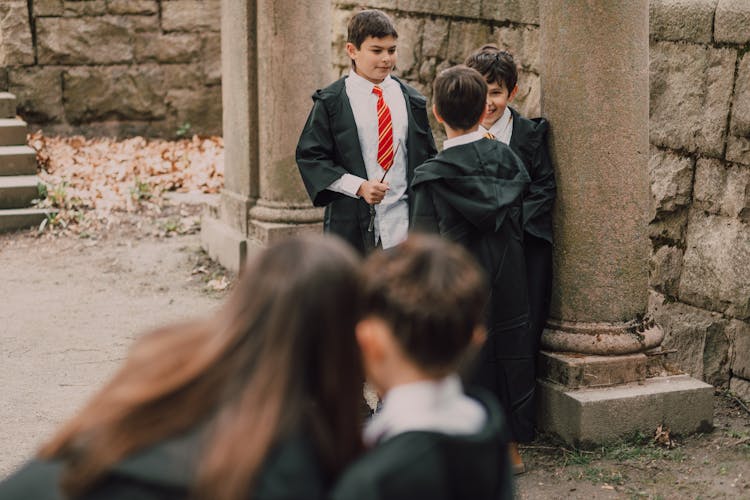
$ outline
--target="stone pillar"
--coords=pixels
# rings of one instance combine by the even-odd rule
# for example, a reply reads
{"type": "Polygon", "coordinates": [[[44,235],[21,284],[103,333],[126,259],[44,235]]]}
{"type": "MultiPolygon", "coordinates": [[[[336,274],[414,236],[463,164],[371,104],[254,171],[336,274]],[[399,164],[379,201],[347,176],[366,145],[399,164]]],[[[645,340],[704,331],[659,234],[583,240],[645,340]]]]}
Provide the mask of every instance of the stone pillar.
{"type": "Polygon", "coordinates": [[[648,0],[613,2],[606,0],[540,0],[542,109],[552,125],[551,150],[557,169],[558,194],[555,211],[554,285],[549,322],[542,338],[540,396],[540,425],[572,442],[599,442],[638,430],[650,432],[663,422],[677,431],[691,431],[711,421],[711,387],[685,376],[651,377],[663,373],[659,348],[663,335],[660,328],[644,316],[647,307],[649,247],[647,229],[650,198],[648,172],[649,134],[649,41],[648,0]],[[691,418],[683,418],[674,391],[695,397],[701,404],[693,404],[691,418]]]}
{"type": "Polygon", "coordinates": [[[222,79],[225,155],[225,186],[217,205],[207,207],[202,220],[201,241],[208,254],[230,269],[239,270],[248,252],[277,238],[303,230],[321,230],[322,211],[311,207],[299,176],[294,158],[296,143],[312,103],[310,97],[313,91],[329,82],[332,75],[330,53],[330,0],[317,0],[299,3],[288,0],[222,0],[222,79]]]}
{"type": "Polygon", "coordinates": [[[332,77],[330,11],[330,0],[318,0],[303,2],[292,0],[258,0],[258,100],[260,161],[259,200],[251,212],[250,236],[263,244],[302,230],[322,231],[323,210],[312,208],[295,162],[295,149],[301,131],[312,104],[311,95],[315,89],[330,83],[332,77]]]}

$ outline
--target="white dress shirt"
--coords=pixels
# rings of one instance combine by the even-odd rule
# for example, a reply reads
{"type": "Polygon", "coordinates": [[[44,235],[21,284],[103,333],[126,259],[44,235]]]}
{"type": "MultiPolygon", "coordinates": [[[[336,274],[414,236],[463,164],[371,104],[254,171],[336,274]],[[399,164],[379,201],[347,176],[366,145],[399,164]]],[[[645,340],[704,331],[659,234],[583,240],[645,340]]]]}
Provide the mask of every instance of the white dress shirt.
{"type": "Polygon", "coordinates": [[[486,131],[483,130],[485,129],[481,129],[476,131],[457,136],[453,138],[447,139],[443,142],[443,151],[444,151],[453,147],[470,143],[481,139],[485,137],[486,131]]]}
{"type": "Polygon", "coordinates": [[[363,437],[366,445],[371,446],[405,432],[412,431],[429,431],[452,435],[468,435],[478,433],[486,423],[488,416],[486,409],[480,403],[464,394],[459,377],[454,374],[438,380],[423,381],[397,386],[388,391],[383,400],[382,408],[370,421],[365,428],[363,437]]]}
{"type": "Polygon", "coordinates": [[[505,110],[502,116],[491,126],[489,130],[486,129],[480,125],[480,129],[483,133],[490,132],[495,138],[495,139],[507,145],[510,141],[512,135],[513,127],[512,115],[509,107],[506,106],[505,110]]]}
{"type": "MultiPolygon", "coordinates": [[[[375,205],[376,213],[374,228],[376,242],[381,241],[383,248],[392,247],[406,239],[408,231],[408,213],[406,163],[407,158],[406,141],[408,129],[408,117],[405,99],[399,84],[389,76],[379,84],[383,91],[383,97],[390,110],[392,120],[395,155],[393,164],[385,177],[385,182],[389,182],[389,188],[382,202],[375,205]]],[[[352,108],[367,174],[370,180],[380,180],[385,172],[377,163],[378,141],[377,96],[371,92],[375,85],[352,70],[345,82],[346,92],[352,108]]],[[[330,185],[327,189],[357,198],[357,190],[366,179],[347,173],[330,185]]]]}

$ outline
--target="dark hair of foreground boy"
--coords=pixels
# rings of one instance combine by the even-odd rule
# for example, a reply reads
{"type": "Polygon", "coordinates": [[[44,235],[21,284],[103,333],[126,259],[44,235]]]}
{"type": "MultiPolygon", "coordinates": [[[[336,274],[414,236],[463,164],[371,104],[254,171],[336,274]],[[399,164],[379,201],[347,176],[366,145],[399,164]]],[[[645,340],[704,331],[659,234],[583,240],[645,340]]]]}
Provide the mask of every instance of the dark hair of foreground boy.
{"type": "Polygon", "coordinates": [[[365,289],[365,314],[379,317],[386,321],[406,355],[426,371],[435,375],[442,375],[455,370],[471,341],[477,325],[482,323],[483,311],[488,295],[483,274],[474,260],[463,248],[437,237],[422,235],[413,235],[399,246],[371,255],[365,262],[364,273],[367,277],[365,289]]]}
{"type": "Polygon", "coordinates": [[[440,72],[433,83],[433,101],[437,112],[447,125],[456,130],[468,130],[478,124],[486,107],[487,85],[483,76],[477,71],[464,65],[457,65],[440,72]]]}
{"type": "Polygon", "coordinates": [[[352,332],[360,314],[361,296],[359,262],[353,251],[338,239],[313,236],[286,240],[269,248],[249,262],[226,304],[209,320],[167,326],[140,339],[115,377],[41,450],[40,457],[65,461],[62,483],[65,494],[73,496],[86,492],[107,475],[112,466],[127,456],[156,443],[204,425],[207,430],[192,494],[200,498],[223,499],[251,498],[265,459],[272,447],[291,433],[302,432],[314,447],[323,470],[331,480],[361,449],[359,418],[362,382],[361,362],[352,332]]]}

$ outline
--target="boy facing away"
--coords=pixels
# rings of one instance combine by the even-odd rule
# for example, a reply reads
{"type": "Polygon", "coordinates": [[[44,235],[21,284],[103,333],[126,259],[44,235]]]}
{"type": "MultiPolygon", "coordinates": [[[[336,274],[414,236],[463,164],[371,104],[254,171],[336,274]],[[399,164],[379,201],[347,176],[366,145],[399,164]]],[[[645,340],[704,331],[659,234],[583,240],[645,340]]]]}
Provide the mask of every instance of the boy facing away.
{"type": "Polygon", "coordinates": [[[341,236],[364,254],[375,247],[389,248],[406,239],[409,226],[411,183],[416,166],[435,154],[436,150],[427,117],[426,100],[420,93],[391,75],[396,63],[398,34],[390,18],[380,10],[365,10],[354,15],[348,25],[346,51],[353,64],[348,76],[313,94],[313,106],[300,137],[296,152],[297,166],[314,206],[325,206],[324,230],[341,236]]]}
{"type": "MultiPolygon", "coordinates": [[[[547,145],[548,122],[544,118],[526,119],[509,105],[518,91],[516,66],[511,54],[493,45],[485,45],[467,58],[466,65],[480,71],[488,85],[487,112],[480,125],[499,141],[507,144],[523,161],[531,179],[523,200],[524,251],[529,299],[529,328],[525,339],[516,346],[522,349],[514,354],[514,371],[519,373],[518,380],[523,383],[525,397],[512,406],[514,415],[510,418],[513,441],[528,442],[534,438],[534,411],[535,363],[539,349],[541,335],[547,320],[551,292],[552,270],[552,210],[556,194],[556,188],[554,172],[547,145]]],[[[516,455],[516,462],[520,464],[520,456],[516,455]]]]}
{"type": "Polygon", "coordinates": [[[508,455],[503,451],[508,442],[504,418],[494,398],[481,390],[465,394],[456,370],[471,344],[480,342],[484,335],[483,311],[487,296],[483,272],[461,247],[440,238],[414,235],[397,247],[373,253],[364,263],[365,295],[364,315],[355,330],[368,380],[383,397],[381,409],[368,424],[364,433],[365,444],[373,448],[342,474],[331,495],[334,500],[512,499],[512,480],[508,455]]]}
{"type": "Polygon", "coordinates": [[[522,196],[530,180],[520,158],[505,144],[485,137],[478,127],[486,111],[487,84],[480,73],[464,65],[443,70],[433,83],[433,111],[437,119],[445,127],[447,138],[443,151],[417,168],[414,181],[414,226],[416,230],[434,232],[463,245],[480,263],[489,281],[490,295],[486,317],[488,334],[477,362],[473,378],[476,383],[488,389],[497,396],[508,418],[513,419],[515,406],[527,398],[526,386],[522,384],[511,353],[517,353],[528,331],[528,302],[522,238],[522,196]]]}

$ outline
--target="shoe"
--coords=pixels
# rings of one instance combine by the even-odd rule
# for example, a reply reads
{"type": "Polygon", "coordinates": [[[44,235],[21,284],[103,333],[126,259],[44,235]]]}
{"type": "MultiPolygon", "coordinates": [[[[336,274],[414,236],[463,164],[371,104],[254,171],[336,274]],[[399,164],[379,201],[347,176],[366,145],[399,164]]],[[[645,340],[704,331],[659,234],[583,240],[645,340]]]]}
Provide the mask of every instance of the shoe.
{"type": "Polygon", "coordinates": [[[526,472],[526,468],[524,463],[520,455],[518,448],[518,443],[512,441],[509,445],[509,452],[511,459],[513,474],[516,475],[522,474],[526,472]]]}

